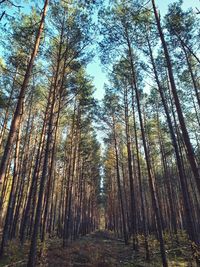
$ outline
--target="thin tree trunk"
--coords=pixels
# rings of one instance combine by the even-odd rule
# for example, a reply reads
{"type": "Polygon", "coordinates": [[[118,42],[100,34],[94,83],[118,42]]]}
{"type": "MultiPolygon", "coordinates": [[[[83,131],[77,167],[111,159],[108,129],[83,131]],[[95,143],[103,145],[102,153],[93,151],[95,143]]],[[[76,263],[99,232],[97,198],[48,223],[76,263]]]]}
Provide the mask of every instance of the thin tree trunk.
{"type": "Polygon", "coordinates": [[[188,192],[185,177],[184,170],[183,172],[182,159],[181,161],[178,145],[176,139],[172,122],[171,117],[170,117],[168,108],[163,91],[162,87],[159,80],[157,71],[151,47],[149,40],[147,35],[147,41],[148,43],[151,60],[152,65],[153,67],[155,78],[158,88],[161,98],[162,102],[165,112],[170,132],[172,142],[175,152],[177,166],[178,168],[181,185],[183,196],[184,205],[186,213],[187,225],[188,232],[191,239],[194,241],[196,240],[196,232],[194,227],[191,213],[190,209],[190,205],[188,197],[188,192]]]}
{"type": "Polygon", "coordinates": [[[155,177],[153,176],[152,169],[150,161],[149,154],[146,141],[144,128],[143,123],[141,107],[140,100],[139,92],[137,86],[136,77],[133,60],[132,50],[127,30],[126,28],[126,33],[128,50],[129,54],[131,71],[132,73],[132,77],[133,81],[131,86],[133,87],[135,91],[137,107],[138,111],[140,126],[140,128],[142,136],[142,140],[144,149],[145,157],[146,162],[150,188],[152,200],[153,208],[156,216],[157,228],[159,236],[160,248],[161,255],[162,259],[163,267],[168,267],[167,259],[166,254],[164,240],[162,230],[162,226],[161,217],[159,209],[158,203],[155,186],[155,177]]]}
{"type": "Polygon", "coordinates": [[[121,185],[120,177],[119,162],[118,150],[117,141],[115,125],[115,121],[113,117],[113,126],[114,142],[116,162],[117,181],[119,196],[121,208],[122,216],[122,221],[123,231],[124,239],[126,246],[128,243],[128,239],[125,218],[124,207],[122,194],[121,185]]]}
{"type": "Polygon", "coordinates": [[[16,132],[20,125],[21,118],[23,114],[22,113],[22,106],[25,96],[26,91],[27,89],[31,74],[34,62],[38,51],[41,38],[44,26],[44,22],[47,10],[48,2],[48,0],[45,0],[44,7],[40,23],[37,34],[36,39],[34,46],[29,63],[27,67],[26,71],[22,85],[19,95],[17,104],[13,117],[6,144],[3,155],[1,160],[0,169],[0,184],[2,180],[3,180],[8,161],[9,156],[11,152],[12,146],[16,137],[16,132]]]}
{"type": "Polygon", "coordinates": [[[125,116],[126,132],[126,142],[128,158],[128,167],[129,179],[130,191],[131,207],[130,212],[131,210],[130,218],[131,216],[131,230],[133,237],[133,248],[134,250],[138,250],[137,243],[138,243],[137,240],[136,222],[135,197],[135,190],[133,186],[133,175],[132,158],[131,151],[130,134],[129,117],[127,93],[127,88],[125,88],[124,95],[125,116]]]}
{"type": "Polygon", "coordinates": [[[156,9],[155,2],[156,1],[152,0],[152,4],[156,21],[157,26],[159,34],[162,44],[167,65],[167,66],[171,88],[175,104],[178,117],[181,128],[184,141],[185,145],[187,149],[187,153],[188,159],[190,163],[191,168],[196,181],[197,187],[200,194],[200,178],[198,169],[197,164],[195,158],[194,152],[186,126],[185,121],[177,92],[174,77],[171,61],[167,46],[162,29],[159,17],[156,9]]]}
{"type": "Polygon", "coordinates": [[[15,194],[18,174],[19,162],[19,149],[21,134],[21,128],[20,128],[18,133],[16,142],[15,155],[14,168],[12,182],[9,198],[7,210],[6,217],[3,230],[3,234],[1,243],[0,252],[0,259],[3,255],[5,246],[8,240],[10,225],[12,216],[13,216],[15,200],[15,194]]]}

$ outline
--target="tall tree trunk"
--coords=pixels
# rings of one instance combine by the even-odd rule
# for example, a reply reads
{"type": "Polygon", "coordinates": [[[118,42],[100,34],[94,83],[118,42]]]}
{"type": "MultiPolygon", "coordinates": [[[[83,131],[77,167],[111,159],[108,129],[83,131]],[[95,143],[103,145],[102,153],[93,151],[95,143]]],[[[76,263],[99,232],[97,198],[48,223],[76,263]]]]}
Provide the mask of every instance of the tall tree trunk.
{"type": "Polygon", "coordinates": [[[136,100],[139,118],[140,128],[142,136],[142,140],[144,149],[146,165],[147,165],[147,169],[151,194],[153,207],[156,217],[157,228],[159,237],[160,246],[160,250],[162,259],[163,267],[168,267],[167,259],[166,254],[164,240],[162,231],[162,227],[161,216],[158,204],[158,201],[156,193],[155,182],[155,178],[153,175],[152,168],[149,155],[145,134],[143,122],[142,114],[139,91],[137,85],[136,77],[133,59],[132,50],[128,33],[127,29],[125,29],[127,41],[128,50],[130,62],[131,71],[132,75],[132,80],[131,85],[133,90],[135,90],[136,100]]]}
{"type": "Polygon", "coordinates": [[[27,89],[31,74],[34,62],[38,51],[41,38],[44,26],[44,22],[45,18],[47,12],[48,0],[45,0],[44,7],[43,11],[35,42],[34,46],[29,63],[27,67],[26,71],[22,85],[19,95],[17,104],[13,117],[6,144],[3,155],[1,160],[0,169],[0,184],[4,177],[6,168],[7,166],[8,160],[12,147],[13,144],[16,137],[16,133],[18,128],[19,128],[22,115],[22,106],[25,96],[26,91],[27,89]]]}
{"type": "Polygon", "coordinates": [[[197,237],[195,229],[193,222],[188,195],[188,192],[186,183],[186,179],[182,164],[182,160],[181,159],[177,142],[176,137],[173,126],[164,94],[163,89],[159,80],[159,79],[154,59],[150,42],[148,37],[147,35],[147,40],[150,54],[151,62],[152,64],[155,77],[155,80],[157,84],[161,99],[165,112],[169,129],[170,131],[171,138],[175,153],[177,166],[178,168],[179,175],[183,197],[184,204],[186,215],[188,233],[191,239],[192,240],[197,242],[197,237]]]}
{"type": "Polygon", "coordinates": [[[131,209],[130,208],[131,214],[130,213],[131,221],[131,232],[133,236],[133,248],[134,250],[138,250],[137,245],[137,239],[136,220],[136,216],[135,197],[135,190],[133,184],[133,172],[132,161],[131,148],[130,133],[129,118],[128,101],[127,88],[125,88],[124,91],[124,97],[125,115],[126,133],[126,142],[128,158],[128,167],[129,179],[130,191],[131,209]]]}
{"type": "Polygon", "coordinates": [[[187,153],[188,159],[190,163],[191,168],[196,181],[197,187],[200,194],[200,177],[198,167],[195,158],[194,152],[186,126],[185,121],[179,99],[175,83],[174,77],[171,60],[170,57],[164,35],[162,29],[159,16],[156,9],[155,2],[156,1],[152,0],[152,4],[156,21],[157,26],[163,49],[164,51],[164,55],[166,60],[169,77],[171,88],[178,117],[181,128],[184,141],[185,145],[187,149],[187,153]]]}
{"type": "Polygon", "coordinates": [[[141,204],[142,220],[144,235],[145,242],[146,256],[146,258],[147,262],[150,258],[149,247],[148,240],[147,221],[146,217],[145,212],[144,198],[142,188],[142,176],[140,163],[139,148],[138,140],[137,127],[135,115],[134,100],[134,91],[132,87],[132,103],[133,121],[134,132],[136,151],[137,165],[138,177],[139,185],[139,189],[141,204]]]}
{"type": "Polygon", "coordinates": [[[13,216],[15,200],[15,193],[18,180],[17,182],[17,180],[19,168],[19,148],[20,144],[21,132],[20,127],[17,137],[15,151],[15,155],[14,166],[12,182],[9,198],[5,221],[4,225],[2,238],[0,250],[0,257],[2,257],[4,252],[4,248],[8,240],[9,232],[11,221],[12,216],[13,216]]]}
{"type": "Polygon", "coordinates": [[[118,147],[117,142],[116,129],[115,120],[113,116],[113,126],[114,144],[115,152],[116,168],[117,182],[119,195],[120,205],[121,205],[122,219],[123,232],[125,244],[127,245],[128,243],[127,229],[126,224],[125,217],[124,206],[122,193],[120,177],[119,162],[118,147]]]}
{"type": "Polygon", "coordinates": [[[35,266],[36,259],[37,245],[38,232],[40,223],[41,217],[42,206],[44,189],[46,180],[46,176],[48,172],[49,154],[50,145],[52,141],[53,121],[54,109],[55,105],[56,93],[56,88],[54,87],[53,95],[52,100],[49,118],[48,126],[47,139],[45,149],[44,160],[42,172],[40,181],[40,185],[38,195],[38,200],[37,204],[36,211],[34,226],[31,240],[31,244],[28,261],[28,266],[33,267],[35,266]]]}

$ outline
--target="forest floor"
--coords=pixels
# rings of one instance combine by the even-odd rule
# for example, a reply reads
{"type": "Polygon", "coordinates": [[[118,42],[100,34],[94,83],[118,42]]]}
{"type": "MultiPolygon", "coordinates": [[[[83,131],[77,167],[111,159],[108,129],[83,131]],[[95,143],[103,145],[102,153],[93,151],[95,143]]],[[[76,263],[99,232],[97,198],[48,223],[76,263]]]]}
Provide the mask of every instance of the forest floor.
{"type": "MultiPolygon", "coordinates": [[[[54,240],[46,244],[46,246],[43,250],[42,256],[40,255],[37,267],[76,267],[118,267],[122,266],[131,267],[161,267],[162,265],[160,260],[159,247],[158,243],[154,240],[150,240],[151,250],[155,252],[151,254],[151,262],[145,262],[145,252],[143,247],[141,245],[139,252],[134,254],[131,245],[125,246],[122,240],[117,238],[111,233],[103,231],[98,231],[73,242],[66,248],[62,248],[60,241],[54,240]]],[[[179,247],[174,248],[167,251],[169,263],[169,267],[173,267],[177,266],[182,267],[195,267],[196,265],[191,259],[190,249],[182,243],[179,247]]],[[[23,251],[17,248],[16,244],[12,244],[4,261],[0,262],[0,267],[9,267],[14,266],[19,267],[26,266],[27,250],[23,251]]]]}

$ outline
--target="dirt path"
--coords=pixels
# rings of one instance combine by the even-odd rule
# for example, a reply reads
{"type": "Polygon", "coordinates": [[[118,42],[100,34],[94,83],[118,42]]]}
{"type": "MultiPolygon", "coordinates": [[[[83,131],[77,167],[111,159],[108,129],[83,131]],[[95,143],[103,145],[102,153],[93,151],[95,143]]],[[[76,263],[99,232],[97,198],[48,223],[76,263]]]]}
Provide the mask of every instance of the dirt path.
{"type": "MultiPolygon", "coordinates": [[[[116,238],[113,234],[107,232],[101,231],[92,234],[84,237],[76,241],[71,243],[68,248],[64,248],[58,243],[51,244],[43,258],[45,260],[39,265],[37,267],[79,267],[124,267],[122,266],[131,267],[162,267],[159,250],[159,246],[157,246],[157,249],[152,249],[153,253],[151,255],[151,262],[146,262],[144,258],[145,258],[145,252],[143,247],[140,247],[140,251],[135,255],[131,245],[125,246],[123,241],[116,238]]],[[[169,263],[169,267],[196,267],[196,264],[192,263],[189,259],[189,255],[186,250],[182,251],[183,252],[179,251],[180,257],[176,255],[169,251],[168,257],[169,263]]]]}
{"type": "Polygon", "coordinates": [[[53,245],[50,249],[49,247],[46,259],[46,263],[39,266],[44,266],[55,267],[53,266],[62,267],[66,267],[70,266],[75,267],[79,267],[83,266],[88,267],[102,267],[135,266],[130,264],[132,261],[132,250],[130,246],[124,246],[124,243],[105,232],[97,232],[92,234],[70,244],[69,248],[61,248],[57,249],[53,245]]]}

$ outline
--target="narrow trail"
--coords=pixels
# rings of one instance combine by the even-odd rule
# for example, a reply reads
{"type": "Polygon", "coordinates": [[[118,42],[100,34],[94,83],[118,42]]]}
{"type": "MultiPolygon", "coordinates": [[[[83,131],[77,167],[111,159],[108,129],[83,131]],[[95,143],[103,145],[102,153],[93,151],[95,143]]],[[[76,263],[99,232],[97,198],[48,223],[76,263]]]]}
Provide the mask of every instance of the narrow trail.
{"type": "Polygon", "coordinates": [[[77,267],[81,266],[90,267],[94,267],[131,266],[132,258],[133,254],[131,246],[125,246],[122,240],[118,239],[104,231],[99,231],[89,235],[81,238],[81,239],[74,242],[67,248],[55,248],[56,244],[52,245],[48,250],[45,259],[46,263],[42,263],[38,266],[47,266],[51,267],[55,266],[64,267],[72,267],[70,266],[77,267]]]}
{"type": "MultiPolygon", "coordinates": [[[[143,245],[140,249],[139,252],[135,253],[134,252],[131,244],[126,246],[122,240],[115,237],[111,232],[103,231],[97,231],[97,232],[90,234],[70,243],[68,248],[63,248],[59,243],[55,242],[48,246],[48,249],[46,249],[46,253],[40,258],[40,262],[37,267],[81,267],[124,267],[122,266],[131,267],[162,267],[160,256],[158,243],[152,250],[153,254],[151,252],[151,261],[146,263],[145,258],[145,251],[143,245]]],[[[168,250],[169,267],[196,267],[196,264],[190,260],[190,254],[188,248],[183,248],[183,243],[181,248],[177,248],[173,250],[168,250]]]]}

